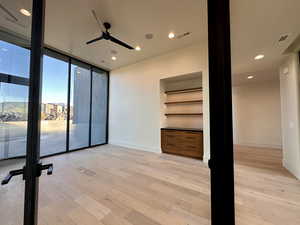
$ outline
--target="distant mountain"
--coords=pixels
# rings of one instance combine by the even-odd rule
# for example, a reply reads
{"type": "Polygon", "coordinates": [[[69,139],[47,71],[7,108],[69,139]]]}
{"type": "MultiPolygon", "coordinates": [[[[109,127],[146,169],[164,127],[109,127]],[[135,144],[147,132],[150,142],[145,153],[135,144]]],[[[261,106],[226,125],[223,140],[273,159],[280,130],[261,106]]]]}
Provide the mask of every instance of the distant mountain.
{"type": "Polygon", "coordinates": [[[0,114],[7,113],[15,113],[26,114],[27,116],[28,107],[28,103],[26,102],[4,102],[0,103],[0,114]]]}
{"type": "Polygon", "coordinates": [[[1,102],[0,105],[0,121],[26,121],[27,119],[27,115],[28,103],[20,102],[1,102]]]}

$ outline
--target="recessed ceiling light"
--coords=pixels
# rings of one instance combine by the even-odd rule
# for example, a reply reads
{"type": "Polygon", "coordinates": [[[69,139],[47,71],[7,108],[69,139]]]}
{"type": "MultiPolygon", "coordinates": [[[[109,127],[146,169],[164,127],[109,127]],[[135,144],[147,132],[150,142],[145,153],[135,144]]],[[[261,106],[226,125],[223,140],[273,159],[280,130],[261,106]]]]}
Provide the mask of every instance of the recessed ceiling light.
{"type": "Polygon", "coordinates": [[[20,12],[24,15],[29,17],[30,15],[31,17],[31,14],[28,10],[24,9],[20,9],[20,12]]]}
{"type": "Polygon", "coordinates": [[[172,32],[171,31],[168,35],[169,39],[171,39],[175,38],[175,34],[172,32]]]}
{"type": "Polygon", "coordinates": [[[265,56],[262,54],[257,55],[254,59],[257,60],[263,59],[265,56]]]}
{"type": "Polygon", "coordinates": [[[247,79],[253,79],[255,77],[253,76],[248,76],[247,79]]]}
{"type": "Polygon", "coordinates": [[[116,61],[117,59],[117,57],[116,56],[112,56],[112,60],[116,61]]]}
{"type": "Polygon", "coordinates": [[[141,51],[141,47],[140,46],[136,46],[135,49],[137,51],[141,51]]]}

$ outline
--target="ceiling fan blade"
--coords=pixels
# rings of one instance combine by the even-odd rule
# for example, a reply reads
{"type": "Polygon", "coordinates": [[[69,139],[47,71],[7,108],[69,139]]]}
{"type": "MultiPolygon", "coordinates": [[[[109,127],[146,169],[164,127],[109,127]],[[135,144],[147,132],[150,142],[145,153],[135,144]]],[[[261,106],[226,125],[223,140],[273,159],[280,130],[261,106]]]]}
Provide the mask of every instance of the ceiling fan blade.
{"type": "Polygon", "coordinates": [[[94,17],[101,31],[104,32],[106,31],[106,29],[101,21],[97,16],[95,10],[91,10],[94,17]]]}
{"type": "Polygon", "coordinates": [[[87,45],[92,43],[103,39],[103,35],[99,37],[94,39],[87,42],[86,43],[87,45]]]}
{"type": "Polygon", "coordinates": [[[9,16],[15,21],[13,22],[17,22],[18,20],[9,10],[0,3],[0,9],[1,9],[9,16]]]}
{"type": "Polygon", "coordinates": [[[113,36],[110,36],[110,40],[115,43],[120,45],[131,50],[135,49],[131,46],[122,41],[117,39],[118,38],[114,38],[113,36]]]}

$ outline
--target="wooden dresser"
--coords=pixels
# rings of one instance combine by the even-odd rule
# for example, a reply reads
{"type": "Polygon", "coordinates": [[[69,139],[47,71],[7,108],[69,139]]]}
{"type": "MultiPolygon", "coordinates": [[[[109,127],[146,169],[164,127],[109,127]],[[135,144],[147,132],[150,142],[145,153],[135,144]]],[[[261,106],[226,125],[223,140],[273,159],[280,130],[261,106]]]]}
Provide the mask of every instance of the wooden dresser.
{"type": "Polygon", "coordinates": [[[173,128],[161,128],[161,146],[163,153],[167,153],[179,155],[189,157],[201,159],[203,159],[203,131],[199,129],[195,129],[173,128]]]}

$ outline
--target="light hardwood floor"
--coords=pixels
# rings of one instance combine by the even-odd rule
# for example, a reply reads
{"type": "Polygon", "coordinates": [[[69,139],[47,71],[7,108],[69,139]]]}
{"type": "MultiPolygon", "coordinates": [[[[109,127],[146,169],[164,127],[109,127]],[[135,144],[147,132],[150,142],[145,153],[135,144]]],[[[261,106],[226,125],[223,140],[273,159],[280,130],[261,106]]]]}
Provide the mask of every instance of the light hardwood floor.
{"type": "MultiPolygon", "coordinates": [[[[106,145],[88,150],[47,158],[43,162],[54,162],[54,173],[51,177],[43,175],[40,180],[40,190],[39,225],[160,225],[210,225],[210,193],[209,170],[206,165],[197,160],[163,154],[158,154],[128,149],[110,145],[106,145]]],[[[281,165],[281,154],[279,150],[238,147],[235,154],[236,162],[235,170],[236,184],[236,218],[238,225],[300,225],[300,182],[286,171],[281,165]]],[[[21,220],[23,189],[21,178],[16,178],[8,185],[0,188],[0,225],[19,225],[21,220]]],[[[1,176],[8,167],[16,167],[15,163],[23,164],[19,161],[14,161],[13,165],[7,162],[0,169],[1,176]]]]}

